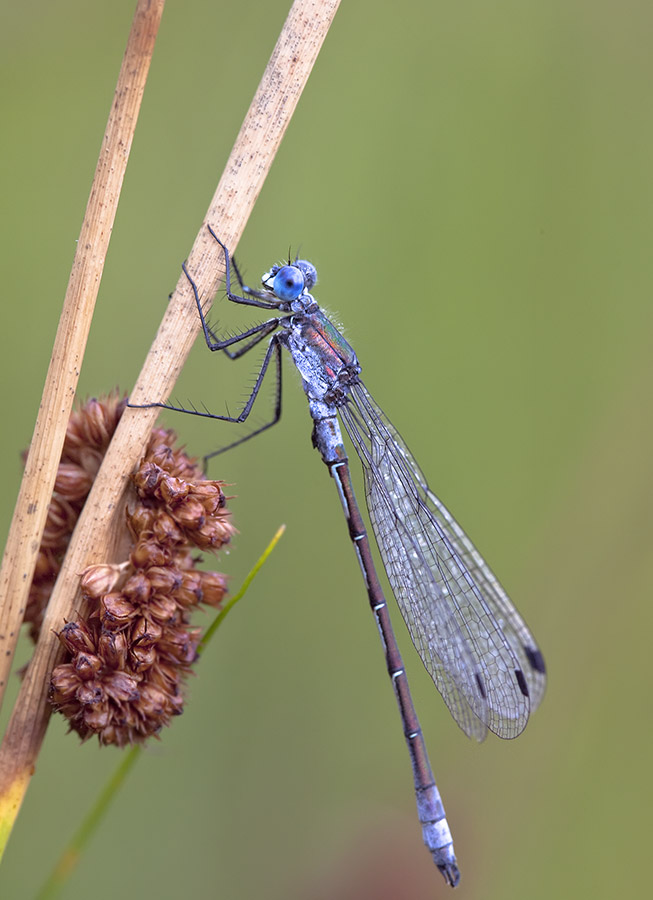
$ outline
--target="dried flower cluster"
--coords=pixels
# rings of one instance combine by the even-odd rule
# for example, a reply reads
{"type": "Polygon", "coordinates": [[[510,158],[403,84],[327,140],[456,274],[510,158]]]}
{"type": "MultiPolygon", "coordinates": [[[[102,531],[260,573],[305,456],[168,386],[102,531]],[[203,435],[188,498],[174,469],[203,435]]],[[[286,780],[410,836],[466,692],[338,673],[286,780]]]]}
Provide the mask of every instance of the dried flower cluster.
{"type": "Polygon", "coordinates": [[[89,400],[82,409],[72,412],[68,425],[60,462],[26,609],[25,622],[30,624],[30,637],[36,642],[41,628],[44,612],[62,563],[72,532],[125,406],[125,402],[116,392],[102,400],[89,400]]]}
{"type": "MultiPolygon", "coordinates": [[[[201,631],[189,625],[191,612],[201,603],[217,607],[227,590],[224,575],[197,570],[191,547],[214,551],[230,540],[232,530],[220,482],[205,481],[195,462],[173,446],[174,434],[161,428],[154,431],[145,456],[133,477],[134,496],[128,504],[126,523],[132,542],[129,559],[122,563],[90,566],[83,575],[81,584],[86,606],[85,615],[65,625],[58,636],[71,658],[54,669],[50,697],[55,708],[69,719],[70,725],[84,740],[96,733],[100,743],[124,745],[154,735],[183,709],[182,684],[195,658],[201,631]]],[[[71,417],[46,535],[33,587],[31,608],[39,615],[37,605],[45,594],[47,582],[53,583],[75,521],[124,405],[115,396],[102,401],[93,400],[71,417]],[[64,519],[71,529],[64,531],[64,519]]]]}

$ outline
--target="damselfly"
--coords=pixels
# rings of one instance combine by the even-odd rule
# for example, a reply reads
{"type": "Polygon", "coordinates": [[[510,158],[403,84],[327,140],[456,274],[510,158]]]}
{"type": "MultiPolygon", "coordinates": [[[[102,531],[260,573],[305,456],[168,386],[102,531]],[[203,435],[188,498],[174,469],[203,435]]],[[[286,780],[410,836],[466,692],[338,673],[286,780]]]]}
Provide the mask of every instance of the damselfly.
{"type": "Polygon", "coordinates": [[[281,409],[281,349],[287,349],[300,374],[313,421],[313,442],[335,481],[367,589],[370,605],[378,626],[412,764],[418,813],[426,846],[447,882],[455,887],[460,877],[443,805],[436,786],[383,593],[375,568],[365,526],[353,490],[339,420],[343,423],[362,463],[367,505],[377,544],[390,584],[417,651],[455,720],[467,735],[482,741],[489,729],[501,738],[516,738],[543,697],[546,682],[544,660],[529,629],[480,554],[446,508],[431,491],[422,472],[406,444],[364,386],[355,352],[320,308],[310,292],[317,280],[316,268],[305,259],[274,266],[262,276],[262,289],[247,288],[227,248],[208,226],[225,255],[227,298],[232,302],[274,311],[275,316],[241,333],[220,340],[206,322],[196,284],[184,264],[195,298],[207,346],[238,359],[269,336],[268,346],[252,391],[239,416],[224,416],[158,403],[146,404],[230,422],[246,421],[272,361],[276,368],[276,398],[273,419],[246,436],[250,438],[278,422],[281,409]],[[231,292],[232,267],[241,287],[241,296],[231,292]]]}

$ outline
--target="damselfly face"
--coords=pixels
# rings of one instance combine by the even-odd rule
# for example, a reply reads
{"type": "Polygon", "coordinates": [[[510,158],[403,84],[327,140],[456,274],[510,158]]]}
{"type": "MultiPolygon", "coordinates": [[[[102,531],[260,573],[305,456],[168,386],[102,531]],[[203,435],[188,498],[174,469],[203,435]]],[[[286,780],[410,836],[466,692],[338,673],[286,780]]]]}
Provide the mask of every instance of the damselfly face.
{"type": "Polygon", "coordinates": [[[317,281],[317,273],[315,268],[309,261],[297,259],[294,263],[281,266],[275,265],[266,273],[262,277],[262,283],[266,289],[271,290],[277,298],[283,301],[291,301],[297,299],[305,292],[310,291],[317,281]]]}

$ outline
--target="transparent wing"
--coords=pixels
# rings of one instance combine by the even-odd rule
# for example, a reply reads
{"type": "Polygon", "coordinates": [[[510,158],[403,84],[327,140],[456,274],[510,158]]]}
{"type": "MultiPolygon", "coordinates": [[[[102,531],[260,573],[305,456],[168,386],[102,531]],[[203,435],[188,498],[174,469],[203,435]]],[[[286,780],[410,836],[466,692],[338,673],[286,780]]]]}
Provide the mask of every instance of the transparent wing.
{"type": "Polygon", "coordinates": [[[481,741],[487,728],[505,739],[517,736],[524,729],[530,712],[540,703],[545,687],[545,668],[542,656],[528,628],[484,560],[445,507],[436,499],[406,444],[361,383],[351,386],[348,403],[338,410],[363,464],[368,510],[393,592],[419,655],[458,724],[469,735],[481,741]]]}

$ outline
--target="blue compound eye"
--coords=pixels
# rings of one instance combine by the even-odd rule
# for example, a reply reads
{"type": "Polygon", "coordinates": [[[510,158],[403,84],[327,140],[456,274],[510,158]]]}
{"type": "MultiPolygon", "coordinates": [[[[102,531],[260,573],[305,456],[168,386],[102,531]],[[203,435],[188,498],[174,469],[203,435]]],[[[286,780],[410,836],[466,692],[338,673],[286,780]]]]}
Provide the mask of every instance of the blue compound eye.
{"type": "Polygon", "coordinates": [[[317,283],[317,272],[313,264],[306,260],[297,259],[295,262],[296,267],[300,269],[304,275],[305,287],[308,292],[317,283]]]}
{"type": "Polygon", "coordinates": [[[300,269],[296,266],[286,265],[281,268],[274,277],[272,288],[275,295],[281,300],[286,301],[290,301],[298,298],[304,289],[305,285],[304,275],[300,269]]]}

